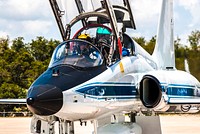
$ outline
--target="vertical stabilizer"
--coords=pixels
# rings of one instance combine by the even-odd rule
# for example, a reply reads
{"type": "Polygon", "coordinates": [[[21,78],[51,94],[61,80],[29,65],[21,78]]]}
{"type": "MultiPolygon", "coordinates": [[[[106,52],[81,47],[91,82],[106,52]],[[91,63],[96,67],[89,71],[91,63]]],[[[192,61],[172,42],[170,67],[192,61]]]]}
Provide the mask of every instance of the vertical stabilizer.
{"type": "Polygon", "coordinates": [[[175,68],[175,62],[174,45],[174,41],[173,32],[174,32],[173,28],[174,24],[173,15],[173,0],[164,0],[162,1],[161,12],[158,25],[157,38],[155,48],[152,56],[155,60],[158,66],[158,69],[165,69],[169,67],[172,68],[172,67],[175,68]]]}

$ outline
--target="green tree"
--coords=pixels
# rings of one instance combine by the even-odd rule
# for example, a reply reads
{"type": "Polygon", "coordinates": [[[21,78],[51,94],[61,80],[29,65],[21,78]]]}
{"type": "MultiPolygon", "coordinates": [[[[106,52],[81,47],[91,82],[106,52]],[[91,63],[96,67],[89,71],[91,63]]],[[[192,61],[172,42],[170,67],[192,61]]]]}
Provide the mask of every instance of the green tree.
{"type": "Polygon", "coordinates": [[[22,88],[19,86],[15,84],[12,84],[4,82],[1,86],[0,89],[0,98],[25,98],[26,96],[26,89],[22,88]]]}
{"type": "Polygon", "coordinates": [[[58,45],[59,41],[55,40],[51,40],[49,41],[45,39],[42,37],[37,37],[37,39],[32,41],[31,43],[24,43],[24,39],[22,37],[18,37],[11,42],[9,39],[2,39],[0,42],[0,57],[1,55],[0,62],[0,91],[1,93],[0,98],[24,98],[26,94],[25,90],[26,91],[37,77],[46,70],[50,60],[52,54],[54,49],[58,45]],[[20,91],[17,94],[19,95],[16,95],[16,91],[20,91]],[[6,87],[8,88],[8,89],[6,93],[6,87]],[[10,44],[11,47],[9,47],[9,42],[10,44]]]}
{"type": "Polygon", "coordinates": [[[175,52],[175,58],[176,68],[179,70],[185,70],[184,61],[184,60],[186,57],[186,51],[182,44],[180,42],[181,40],[178,36],[176,40],[175,38],[174,44],[175,52]]]}
{"type": "Polygon", "coordinates": [[[191,35],[188,36],[188,38],[191,48],[188,48],[187,50],[187,54],[186,52],[188,59],[189,65],[191,74],[194,75],[200,82],[200,31],[198,30],[196,30],[194,31],[191,32],[191,35]]]}
{"type": "Polygon", "coordinates": [[[133,38],[140,46],[144,47],[146,43],[146,41],[144,37],[133,37],[133,38]]]}
{"type": "Polygon", "coordinates": [[[9,39],[0,39],[0,86],[1,86],[3,82],[7,82],[11,80],[9,76],[11,76],[9,71],[7,70],[7,66],[9,62],[10,62],[12,58],[9,58],[9,56],[13,55],[13,53],[9,48],[9,39]]]}
{"type": "Polygon", "coordinates": [[[145,50],[150,54],[152,54],[155,47],[156,41],[156,36],[154,36],[149,40],[151,41],[148,41],[144,47],[145,50]]]}
{"type": "Polygon", "coordinates": [[[44,61],[48,59],[50,59],[51,56],[55,47],[59,42],[60,41],[55,41],[51,40],[49,41],[43,37],[37,37],[37,39],[35,40],[31,40],[33,41],[29,44],[30,48],[30,52],[35,59],[39,61],[44,61]]]}
{"type": "Polygon", "coordinates": [[[191,32],[191,35],[188,36],[188,40],[190,44],[190,45],[192,48],[192,49],[196,51],[200,45],[200,31],[198,30],[196,30],[194,31],[191,32]]]}
{"type": "Polygon", "coordinates": [[[134,37],[133,39],[142,47],[150,54],[152,54],[156,43],[156,36],[154,36],[149,40],[151,41],[146,41],[144,37],[134,37]]]}
{"type": "Polygon", "coordinates": [[[11,48],[13,50],[16,52],[27,51],[26,46],[27,45],[23,42],[24,38],[23,37],[19,37],[15,39],[11,42],[13,42],[11,48]]]}
{"type": "Polygon", "coordinates": [[[6,50],[10,49],[9,48],[8,45],[9,47],[9,39],[0,38],[0,56],[2,56],[6,50]]]}

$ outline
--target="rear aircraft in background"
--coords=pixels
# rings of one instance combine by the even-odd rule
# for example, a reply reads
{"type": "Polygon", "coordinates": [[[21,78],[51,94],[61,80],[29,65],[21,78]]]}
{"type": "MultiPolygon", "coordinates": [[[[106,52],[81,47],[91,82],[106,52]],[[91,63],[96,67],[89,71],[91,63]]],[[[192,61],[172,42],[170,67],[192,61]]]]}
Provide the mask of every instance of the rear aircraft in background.
{"type": "MultiPolygon", "coordinates": [[[[175,69],[175,59],[173,39],[173,0],[163,0],[162,5],[158,29],[157,39],[154,51],[152,55],[148,53],[130,37],[128,33],[136,28],[131,6],[130,0],[108,1],[110,0],[65,0],[49,0],[59,28],[63,41],[60,45],[58,45],[53,53],[48,69],[36,79],[29,89],[26,100],[20,100],[20,103],[26,102],[29,109],[34,115],[31,124],[31,133],[55,133],[55,128],[58,127],[59,133],[74,134],[74,122],[79,120],[81,124],[87,124],[87,121],[92,121],[94,125],[94,134],[100,134],[125,133],[129,134],[133,133],[138,134],[145,133],[135,119],[135,116],[147,113],[166,112],[191,112],[191,110],[199,111],[200,97],[200,82],[190,74],[186,72],[175,69]],[[124,115],[129,115],[130,119],[127,123],[124,118],[124,115]],[[72,9],[78,9],[72,13],[72,9]],[[55,125],[57,121],[59,125],[55,125]]],[[[1,102],[8,103],[18,102],[13,100],[1,100],[1,102]]]]}

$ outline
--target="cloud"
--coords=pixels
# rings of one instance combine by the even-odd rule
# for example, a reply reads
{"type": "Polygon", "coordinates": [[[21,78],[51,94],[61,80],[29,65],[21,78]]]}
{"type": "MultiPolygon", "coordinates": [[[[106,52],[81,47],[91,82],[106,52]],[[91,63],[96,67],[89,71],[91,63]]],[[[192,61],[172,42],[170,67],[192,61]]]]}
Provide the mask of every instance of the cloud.
{"type": "Polygon", "coordinates": [[[200,18],[199,14],[200,10],[200,1],[198,0],[177,0],[179,1],[175,1],[175,10],[176,8],[175,17],[175,36],[177,36],[181,39],[181,43],[185,45],[189,45],[188,38],[188,37],[191,33],[193,31],[197,29],[198,30],[200,30],[200,24],[199,26],[200,18]]]}
{"type": "Polygon", "coordinates": [[[179,0],[178,3],[178,4],[184,8],[185,10],[189,12],[192,17],[191,23],[190,23],[189,27],[194,27],[195,25],[199,25],[200,19],[200,14],[199,16],[200,8],[200,1],[198,0],[189,0],[191,1],[185,0],[179,0]]]}
{"type": "MultiPolygon", "coordinates": [[[[52,29],[50,28],[53,27],[54,27],[54,25],[51,21],[39,20],[25,20],[27,21],[23,21],[9,22],[8,24],[4,25],[4,30],[1,30],[2,28],[0,30],[0,36],[3,35],[7,35],[11,37],[11,39],[18,37],[25,37],[25,39],[30,40],[38,36],[48,36],[48,35],[52,29]]],[[[55,37],[55,34],[53,37],[53,34],[51,38],[55,37]]]]}
{"type": "Polygon", "coordinates": [[[29,41],[37,36],[43,36],[46,38],[59,38],[60,34],[59,36],[57,25],[55,23],[55,19],[49,3],[49,1],[39,0],[4,0],[0,1],[0,10],[1,8],[0,15],[0,36],[4,36],[6,33],[11,39],[22,36],[23,37],[28,41],[29,41]],[[56,31],[58,36],[54,36],[56,35],[56,31]],[[54,34],[51,32],[54,31],[54,34]]]}
{"type": "Polygon", "coordinates": [[[8,34],[8,33],[1,31],[0,32],[0,39],[3,38],[7,38],[8,34]]]}
{"type": "MultiPolygon", "coordinates": [[[[195,30],[196,29],[200,29],[200,24],[199,26],[200,18],[200,14],[199,16],[200,8],[200,1],[198,0],[177,0],[179,1],[174,1],[174,19],[175,23],[174,28],[174,35],[180,37],[181,39],[181,43],[184,44],[188,44],[188,35],[190,35],[191,31],[195,30]]],[[[136,22],[136,26],[137,30],[134,32],[139,33],[134,35],[138,36],[136,35],[141,35],[147,39],[148,40],[149,39],[157,33],[157,28],[160,10],[161,8],[161,0],[150,0],[152,1],[144,0],[134,0],[136,1],[131,1],[132,3],[134,18],[136,22]]]]}
{"type": "Polygon", "coordinates": [[[137,21],[139,25],[140,23],[144,26],[145,26],[150,23],[150,24],[157,23],[158,19],[159,11],[160,13],[161,1],[159,0],[150,0],[152,1],[144,0],[138,0],[131,3],[131,4],[133,8],[133,13],[135,17],[136,23],[137,21]]]}
{"type": "Polygon", "coordinates": [[[30,20],[43,19],[47,19],[49,18],[50,6],[48,2],[49,1],[37,0],[4,0],[0,2],[0,7],[1,11],[0,14],[0,18],[4,18],[10,20],[22,21],[23,20],[30,20]]]}
{"type": "Polygon", "coordinates": [[[155,35],[156,35],[157,31],[158,20],[161,6],[161,1],[159,0],[149,0],[151,1],[145,0],[137,0],[133,1],[129,1],[131,2],[132,10],[134,17],[136,25],[136,31],[133,31],[137,33],[136,36],[141,35],[147,39],[149,39],[155,35]]]}
{"type": "Polygon", "coordinates": [[[42,20],[35,20],[31,21],[31,20],[29,21],[24,21],[19,23],[19,27],[15,27],[14,29],[17,33],[17,31],[21,31],[21,34],[25,36],[36,36],[42,34],[40,35],[45,35],[49,32],[48,28],[52,26],[52,23],[48,21],[42,20]],[[22,27],[24,28],[20,30],[21,27],[22,27]]]}
{"type": "MultiPolygon", "coordinates": [[[[25,37],[25,39],[30,40],[38,36],[43,36],[46,38],[50,38],[61,39],[59,31],[48,0],[0,0],[0,35],[9,35],[12,39],[21,36],[25,37]]],[[[157,30],[158,19],[160,11],[161,5],[161,0],[130,0],[132,8],[137,30],[133,31],[135,36],[139,36],[141,35],[147,39],[149,39],[156,34],[157,30]]],[[[174,1],[175,13],[174,11],[175,21],[175,35],[181,37],[186,38],[186,35],[190,34],[192,30],[200,29],[200,24],[199,26],[200,19],[200,15],[197,14],[200,12],[200,0],[180,0],[174,1]]],[[[65,7],[71,11],[67,13],[68,17],[64,18],[65,22],[74,18],[77,13],[77,10],[74,2],[72,7],[70,3],[75,1],[61,0],[57,0],[64,3],[61,4],[67,6],[65,7]]]]}

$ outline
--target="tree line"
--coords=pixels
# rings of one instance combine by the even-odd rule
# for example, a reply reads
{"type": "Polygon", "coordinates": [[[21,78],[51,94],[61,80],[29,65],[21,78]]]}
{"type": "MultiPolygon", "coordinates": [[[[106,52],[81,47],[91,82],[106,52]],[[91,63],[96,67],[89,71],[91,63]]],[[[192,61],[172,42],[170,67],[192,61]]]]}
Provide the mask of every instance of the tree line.
{"type": "Polygon", "coordinates": [[[19,37],[11,41],[8,39],[0,39],[0,98],[25,98],[26,96],[27,90],[33,82],[39,75],[45,71],[48,66],[50,59],[54,49],[59,43],[59,41],[55,40],[48,40],[43,37],[38,37],[34,40],[33,40],[29,43],[24,43],[24,39],[21,37],[19,37]]]}
{"type": "MultiPolygon", "coordinates": [[[[29,43],[24,43],[24,37],[19,37],[11,41],[9,39],[0,39],[0,98],[25,98],[26,96],[27,90],[35,79],[42,73],[46,70],[50,61],[51,56],[55,48],[61,41],[50,39],[52,40],[48,40],[43,37],[38,37],[34,40],[29,43]]],[[[175,45],[176,64],[176,68],[181,70],[185,70],[184,61],[186,59],[188,60],[190,72],[200,81],[200,30],[191,31],[191,35],[188,36],[189,46],[184,46],[186,45],[180,43],[181,39],[179,37],[174,41],[175,45]]],[[[155,35],[148,41],[143,37],[134,38],[139,44],[151,54],[152,54],[155,45],[156,39],[155,35]]]]}

